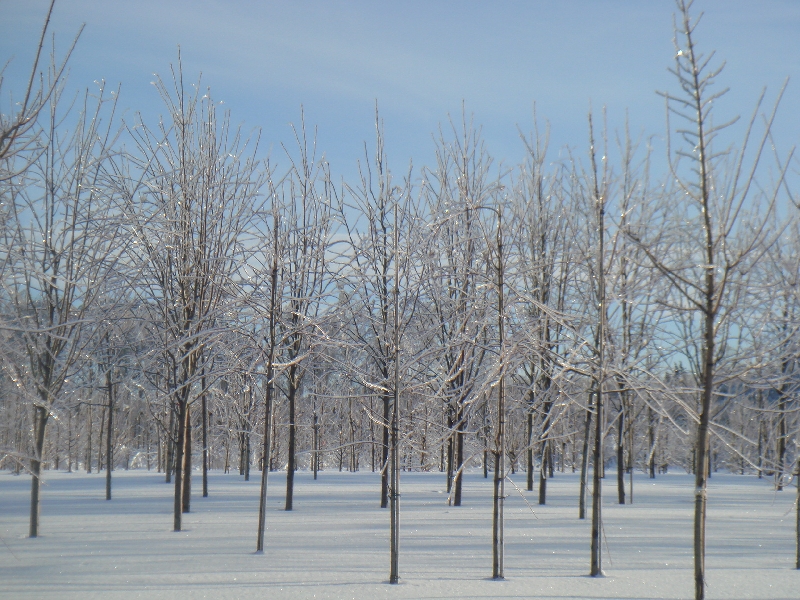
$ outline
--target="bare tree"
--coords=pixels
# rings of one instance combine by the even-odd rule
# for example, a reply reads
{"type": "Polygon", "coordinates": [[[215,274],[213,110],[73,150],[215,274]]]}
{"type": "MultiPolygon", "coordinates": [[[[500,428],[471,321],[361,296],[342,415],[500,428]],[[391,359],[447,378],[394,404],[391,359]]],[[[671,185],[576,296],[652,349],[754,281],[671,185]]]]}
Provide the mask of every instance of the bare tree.
{"type": "MultiPolygon", "coordinates": [[[[80,100],[77,116],[61,113],[57,94],[50,94],[46,107],[47,121],[40,135],[41,151],[23,175],[3,182],[3,195],[9,200],[9,213],[3,237],[3,254],[8,266],[2,281],[6,334],[2,341],[3,366],[18,383],[26,401],[33,407],[33,454],[30,458],[31,487],[30,538],[39,534],[39,488],[47,422],[59,405],[63,387],[79,367],[92,340],[86,335],[88,318],[103,295],[103,282],[119,255],[120,241],[115,239],[117,227],[107,180],[107,160],[114,141],[113,118],[114,99],[107,99],[102,85],[94,98],[87,91],[80,100]]],[[[55,89],[60,70],[51,66],[45,89],[55,89]]]]}
{"type": "Polygon", "coordinates": [[[442,399],[445,412],[447,449],[446,454],[448,486],[453,505],[460,506],[462,499],[462,475],[465,464],[465,441],[470,417],[481,396],[475,392],[480,385],[491,324],[486,319],[487,304],[485,296],[477,288],[488,272],[493,272],[485,237],[481,229],[481,207],[491,206],[500,183],[490,175],[492,161],[477,131],[464,117],[459,132],[453,124],[454,140],[447,142],[441,135],[437,150],[437,165],[435,171],[426,172],[423,192],[428,203],[428,211],[436,237],[431,239],[431,260],[434,267],[427,278],[425,296],[430,305],[431,330],[436,331],[436,342],[440,349],[436,395],[442,399]]]}
{"type": "Polygon", "coordinates": [[[290,157],[292,166],[284,184],[287,197],[280,222],[285,229],[282,252],[283,264],[283,312],[281,324],[285,358],[286,392],[288,408],[288,449],[285,510],[292,510],[293,502],[294,476],[296,468],[296,419],[298,395],[306,370],[304,363],[311,350],[311,342],[315,336],[323,298],[330,282],[326,265],[328,245],[331,231],[332,188],[326,161],[316,159],[316,139],[311,140],[311,148],[306,134],[304,118],[301,114],[301,125],[294,132],[299,154],[296,160],[290,157]]]}
{"type": "MultiPolygon", "coordinates": [[[[378,393],[382,407],[382,415],[370,415],[371,420],[378,423],[381,434],[381,484],[380,507],[385,508],[390,505],[391,469],[389,465],[395,388],[393,365],[397,361],[395,335],[401,335],[394,325],[395,311],[406,312],[394,305],[394,300],[398,264],[395,237],[402,239],[404,249],[415,237],[415,216],[409,207],[410,191],[409,177],[402,186],[394,183],[384,149],[382,124],[376,109],[376,151],[372,159],[367,155],[360,173],[360,185],[347,188],[349,199],[342,198],[339,211],[347,238],[347,246],[343,253],[343,267],[340,271],[348,302],[346,307],[348,327],[343,330],[358,355],[366,354],[365,370],[351,364],[345,368],[364,384],[365,393],[369,398],[378,393]],[[404,205],[395,218],[395,209],[401,201],[404,205]]],[[[403,289],[404,301],[409,290],[403,289]]]]}
{"type": "MultiPolygon", "coordinates": [[[[264,425],[259,514],[257,534],[257,552],[264,552],[264,533],[266,521],[267,483],[270,463],[272,412],[274,399],[275,361],[277,344],[276,327],[279,308],[278,288],[279,266],[279,233],[280,225],[278,208],[273,205],[273,243],[271,251],[272,258],[269,281],[268,329],[263,338],[265,346],[266,361],[265,370],[264,425]]],[[[277,201],[274,189],[271,195],[273,202],[277,201]]]]}
{"type": "Polygon", "coordinates": [[[560,167],[553,174],[545,171],[546,142],[538,134],[530,138],[522,137],[527,151],[526,161],[520,168],[514,188],[514,219],[509,228],[517,231],[511,236],[515,241],[508,251],[517,253],[520,264],[516,272],[508,274],[518,279],[516,290],[526,302],[527,307],[517,326],[529,342],[524,346],[529,355],[522,365],[519,376],[527,391],[526,422],[527,490],[533,490],[535,463],[534,457],[537,446],[540,458],[538,501],[540,505],[545,505],[547,480],[553,476],[554,452],[552,433],[558,420],[554,400],[558,395],[557,374],[564,342],[564,312],[571,266],[569,257],[571,238],[567,234],[569,222],[562,192],[560,167]],[[535,418],[539,414],[541,425],[538,435],[534,436],[535,418]]]}
{"type": "Polygon", "coordinates": [[[404,418],[413,419],[413,413],[401,415],[401,400],[412,394],[421,358],[413,343],[406,343],[406,331],[414,326],[420,291],[421,271],[425,269],[418,202],[412,197],[411,171],[401,183],[395,183],[384,149],[383,126],[376,109],[376,149],[374,157],[367,156],[361,170],[360,185],[347,188],[348,198],[342,198],[340,211],[347,242],[340,258],[340,287],[344,293],[343,319],[348,323],[343,329],[351,360],[342,366],[365,390],[360,401],[372,424],[376,421],[382,434],[381,455],[381,506],[389,508],[390,534],[390,583],[399,583],[400,463],[404,445],[408,443],[402,434],[401,423],[404,418]],[[382,415],[372,411],[372,398],[377,394],[381,399],[382,415]]]}
{"type": "Polygon", "coordinates": [[[683,315],[687,324],[697,323],[697,335],[687,350],[688,356],[695,359],[699,399],[698,410],[691,415],[697,421],[694,532],[694,563],[695,597],[700,600],[705,594],[705,543],[707,488],[711,418],[717,397],[723,358],[728,362],[736,351],[730,341],[732,316],[754,266],[776,239],[767,226],[778,199],[779,186],[768,192],[756,184],[757,169],[775,116],[775,109],[764,118],[765,132],[758,142],[749,166],[745,164],[748,143],[761,105],[760,101],[746,129],[744,140],[738,148],[720,152],[713,150],[715,137],[732,122],[717,124],[712,120],[713,107],[727,90],[712,91],[723,66],[712,66],[713,54],[705,55],[697,50],[695,34],[699,19],[691,17],[692,1],[677,0],[679,16],[675,28],[676,63],[672,71],[681,86],[682,94],[664,93],[669,111],[684,123],[677,131],[685,146],[673,150],[669,141],[670,169],[676,192],[664,214],[665,221],[652,237],[632,235],[653,265],[670,283],[675,295],[673,308],[683,315]],[[676,221],[691,226],[674,225],[676,221]]]}
{"type": "Polygon", "coordinates": [[[135,239],[130,260],[137,276],[130,282],[147,314],[151,338],[149,358],[159,376],[176,420],[175,459],[174,530],[181,531],[181,513],[190,509],[184,488],[189,486],[191,446],[187,442],[187,430],[190,426],[190,405],[199,394],[201,358],[206,366],[214,359],[215,341],[225,332],[219,325],[231,299],[241,295],[242,270],[253,247],[253,215],[258,212],[263,175],[254,156],[257,143],[250,150],[238,131],[231,129],[227,114],[221,121],[209,92],[203,94],[199,84],[187,90],[179,64],[170,89],[160,78],[155,82],[168,113],[155,129],[141,123],[130,130],[137,152],[128,171],[120,171],[119,180],[125,194],[127,223],[135,239]]]}

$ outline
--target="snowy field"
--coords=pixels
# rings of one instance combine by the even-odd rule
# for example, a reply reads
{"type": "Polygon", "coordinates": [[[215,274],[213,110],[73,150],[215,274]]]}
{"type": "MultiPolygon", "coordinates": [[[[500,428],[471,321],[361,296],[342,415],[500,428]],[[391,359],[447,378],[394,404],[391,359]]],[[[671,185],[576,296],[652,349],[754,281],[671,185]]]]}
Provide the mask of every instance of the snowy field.
{"type": "MultiPolygon", "coordinates": [[[[604,578],[588,578],[590,522],[577,520],[577,475],[559,473],[549,484],[548,506],[537,506],[535,493],[526,492],[535,516],[512,484],[506,486],[505,581],[491,581],[491,481],[474,472],[466,475],[463,508],[448,507],[441,473],[402,473],[400,585],[388,585],[388,511],[378,509],[378,475],[371,473],[321,472],[317,482],[306,472],[297,473],[294,512],[283,512],[284,474],[271,474],[265,554],[255,554],[259,477],[246,482],[237,474],[211,474],[209,499],[199,497],[200,477],[194,477],[192,512],[184,517],[184,532],[171,532],[171,489],[156,472],[115,471],[113,501],[104,500],[104,476],[46,472],[41,504],[41,538],[27,539],[30,477],[0,473],[0,598],[337,598],[608,598],[651,599],[692,597],[692,477],[671,473],[653,481],[637,474],[633,505],[618,506],[613,473],[604,481],[604,578]]],[[[768,481],[717,473],[710,479],[707,559],[709,599],[800,599],[800,572],[794,570],[794,486],[776,494],[768,481]]],[[[521,489],[525,485],[523,472],[512,478],[521,489]]]]}

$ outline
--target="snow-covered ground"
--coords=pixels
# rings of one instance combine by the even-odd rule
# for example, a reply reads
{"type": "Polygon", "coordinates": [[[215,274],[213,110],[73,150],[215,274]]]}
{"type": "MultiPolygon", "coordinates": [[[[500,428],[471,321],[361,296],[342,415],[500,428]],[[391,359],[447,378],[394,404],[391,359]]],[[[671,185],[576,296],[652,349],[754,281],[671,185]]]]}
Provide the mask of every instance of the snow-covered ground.
{"type": "MultiPolygon", "coordinates": [[[[463,508],[449,507],[441,473],[402,473],[400,585],[388,585],[388,512],[378,508],[378,475],[371,473],[322,472],[317,482],[306,472],[297,473],[294,512],[283,512],[284,474],[271,474],[265,553],[255,554],[259,476],[246,483],[238,474],[211,474],[209,499],[199,498],[200,478],[194,476],[192,512],[185,516],[183,533],[171,532],[171,488],[156,472],[115,471],[113,501],[104,500],[104,476],[46,472],[41,505],[41,537],[26,538],[30,478],[0,473],[0,598],[366,598],[616,598],[643,599],[692,597],[692,477],[680,474],[661,475],[655,482],[637,474],[633,505],[617,506],[613,473],[604,482],[604,578],[588,578],[590,522],[577,520],[577,475],[559,473],[548,485],[548,506],[537,506],[535,492],[525,492],[530,508],[512,484],[506,485],[505,581],[491,581],[491,481],[474,472],[466,475],[463,508]]],[[[767,480],[716,473],[710,481],[707,544],[708,598],[800,599],[800,571],[794,570],[794,486],[776,494],[767,480]]],[[[523,489],[525,474],[511,477],[523,489]]]]}

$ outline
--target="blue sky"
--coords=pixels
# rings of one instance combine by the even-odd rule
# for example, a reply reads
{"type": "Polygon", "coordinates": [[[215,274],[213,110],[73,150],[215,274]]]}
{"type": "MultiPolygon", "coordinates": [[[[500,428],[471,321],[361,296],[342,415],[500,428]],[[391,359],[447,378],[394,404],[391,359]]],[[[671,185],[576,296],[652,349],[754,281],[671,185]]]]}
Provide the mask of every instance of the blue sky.
{"type": "MultiPolygon", "coordinates": [[[[167,77],[180,44],[186,80],[201,80],[232,111],[232,120],[247,129],[261,127],[264,147],[281,163],[280,143],[291,141],[290,122],[298,123],[302,103],[308,125],[318,126],[318,142],[338,176],[352,177],[365,144],[374,145],[374,104],[377,99],[386,128],[386,146],[393,171],[402,173],[412,157],[416,166],[433,163],[432,136],[450,115],[460,119],[462,103],[481,129],[491,155],[509,165],[523,157],[517,129],[532,130],[534,101],[540,123],[550,123],[552,159],[564,145],[584,153],[587,145],[586,113],[591,103],[596,113],[605,105],[611,130],[622,128],[627,110],[633,131],[653,135],[656,151],[663,154],[664,102],[654,91],[678,89],[667,68],[673,64],[672,19],[675,8],[672,0],[567,0],[556,2],[444,2],[310,1],[280,2],[188,0],[59,0],[51,26],[61,53],[82,22],[87,24],[71,63],[70,86],[77,91],[103,77],[111,86],[122,83],[121,105],[129,121],[137,110],[153,121],[164,110],[151,83],[155,72],[167,77]]],[[[719,105],[720,119],[739,114],[748,116],[763,86],[772,100],[786,77],[792,78],[779,115],[776,142],[783,152],[800,138],[800,1],[696,0],[696,10],[706,13],[697,34],[701,50],[713,50],[728,63],[720,83],[732,89],[719,105]]],[[[9,91],[20,92],[48,2],[44,0],[0,0],[0,62],[14,57],[6,72],[1,106],[7,107],[9,91]]]]}

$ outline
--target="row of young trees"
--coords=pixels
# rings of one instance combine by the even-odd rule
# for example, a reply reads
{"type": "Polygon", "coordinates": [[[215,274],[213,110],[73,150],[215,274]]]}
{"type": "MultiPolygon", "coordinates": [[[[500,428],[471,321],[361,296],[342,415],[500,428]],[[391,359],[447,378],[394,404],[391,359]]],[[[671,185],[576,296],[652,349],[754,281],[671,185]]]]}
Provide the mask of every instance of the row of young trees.
{"type": "Polygon", "coordinates": [[[398,581],[399,469],[445,471],[450,503],[462,505],[464,469],[479,465],[494,478],[494,577],[503,578],[502,511],[505,480],[521,469],[545,505],[548,480],[559,470],[581,471],[580,518],[592,476],[592,575],[601,574],[601,484],[605,466],[616,464],[619,503],[633,502],[633,470],[655,471],[678,465],[695,474],[695,596],[703,598],[706,479],[716,468],[772,475],[779,490],[790,483],[798,453],[798,220],[786,174],[797,165],[792,156],[767,156],[775,110],[763,114],[758,103],[741,144],[720,148],[713,87],[722,69],[696,49],[690,3],[678,1],[675,68],[679,92],[664,94],[670,114],[681,121],[669,143],[669,171],[661,177],[651,173],[649,148],[628,133],[611,135],[589,115],[587,152],[571,150],[552,162],[545,131],[521,136],[527,159],[514,169],[496,163],[467,115],[438,133],[435,165],[394,177],[384,149],[382,124],[376,110],[376,148],[361,164],[358,182],[336,184],[302,117],[282,171],[260,155],[258,135],[242,136],[200,83],[185,85],[180,61],[168,80],[156,82],[166,113],[154,126],[142,115],[120,129],[113,115],[117,95],[100,88],[66,102],[62,60],[38,77],[47,21],[24,99],[2,115],[0,137],[2,418],[3,465],[32,475],[30,537],[38,536],[41,468],[106,468],[108,499],[113,467],[157,467],[174,483],[174,530],[190,507],[193,458],[202,456],[203,496],[208,495],[207,470],[238,468],[247,479],[254,461],[262,471],[258,548],[262,551],[268,472],[286,469],[285,509],[292,510],[295,469],[370,468],[381,473],[380,506],[391,508],[391,581],[398,581]]]}

